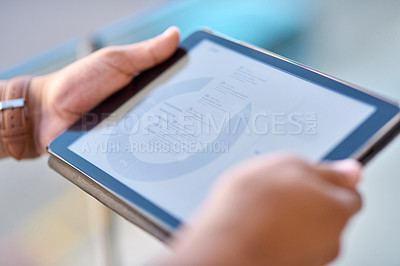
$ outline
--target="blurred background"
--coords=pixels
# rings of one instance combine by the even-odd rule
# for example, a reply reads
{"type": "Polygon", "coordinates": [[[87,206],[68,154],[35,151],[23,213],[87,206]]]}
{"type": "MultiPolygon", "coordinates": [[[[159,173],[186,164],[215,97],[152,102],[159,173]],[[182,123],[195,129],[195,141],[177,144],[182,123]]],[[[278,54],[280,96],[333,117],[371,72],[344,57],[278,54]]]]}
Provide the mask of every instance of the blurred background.
{"type": "MultiPolygon", "coordinates": [[[[400,101],[400,2],[396,0],[375,1],[369,0],[283,0],[279,1],[257,0],[240,1],[236,0],[122,0],[116,1],[96,0],[35,0],[0,0],[0,79],[26,74],[38,75],[48,73],[62,67],[95,49],[110,45],[130,43],[146,39],[160,33],[170,25],[179,25],[184,38],[197,29],[206,27],[227,35],[262,47],[337,77],[400,101]]],[[[0,161],[0,265],[144,265],[168,250],[163,244],[108,210],[47,167],[47,156],[36,160],[19,162],[8,159],[0,161]]],[[[364,197],[364,209],[352,220],[344,235],[342,250],[337,260],[331,265],[400,265],[400,192],[400,137],[368,164],[360,189],[364,197]]]]}

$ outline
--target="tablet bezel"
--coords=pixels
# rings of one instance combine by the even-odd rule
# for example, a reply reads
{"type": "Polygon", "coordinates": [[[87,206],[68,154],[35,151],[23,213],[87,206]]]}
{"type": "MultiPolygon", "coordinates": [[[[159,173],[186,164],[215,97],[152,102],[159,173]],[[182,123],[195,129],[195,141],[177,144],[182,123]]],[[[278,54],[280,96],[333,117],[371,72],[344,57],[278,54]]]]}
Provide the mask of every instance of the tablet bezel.
{"type": "Polygon", "coordinates": [[[323,87],[376,107],[375,112],[357,128],[353,131],[337,146],[323,157],[323,160],[334,160],[351,157],[355,158],[365,163],[380,149],[399,133],[400,125],[399,104],[384,99],[356,86],[329,76],[267,51],[260,50],[245,44],[224,38],[205,31],[198,31],[183,41],[175,54],[166,62],[139,75],[126,87],[105,101],[89,113],[85,114],[83,118],[55,139],[48,147],[48,152],[84,175],[91,181],[102,187],[129,205],[142,215],[167,232],[171,232],[181,224],[180,220],[130,188],[67,148],[69,145],[92,129],[114,111],[168,68],[179,60],[201,41],[206,39],[233,50],[260,62],[323,87]]]}

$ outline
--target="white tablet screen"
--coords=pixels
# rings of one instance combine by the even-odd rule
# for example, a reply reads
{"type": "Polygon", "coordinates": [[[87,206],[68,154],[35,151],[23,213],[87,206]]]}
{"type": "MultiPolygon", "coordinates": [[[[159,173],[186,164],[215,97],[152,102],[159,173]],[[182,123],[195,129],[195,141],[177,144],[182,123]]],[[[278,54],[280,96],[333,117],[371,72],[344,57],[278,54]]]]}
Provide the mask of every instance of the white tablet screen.
{"type": "Polygon", "coordinates": [[[265,64],[207,40],[203,40],[186,55],[92,130],[71,144],[68,148],[179,219],[186,220],[203,200],[216,178],[228,167],[242,160],[258,155],[282,150],[299,154],[315,161],[319,160],[371,115],[375,108],[265,64]]]}

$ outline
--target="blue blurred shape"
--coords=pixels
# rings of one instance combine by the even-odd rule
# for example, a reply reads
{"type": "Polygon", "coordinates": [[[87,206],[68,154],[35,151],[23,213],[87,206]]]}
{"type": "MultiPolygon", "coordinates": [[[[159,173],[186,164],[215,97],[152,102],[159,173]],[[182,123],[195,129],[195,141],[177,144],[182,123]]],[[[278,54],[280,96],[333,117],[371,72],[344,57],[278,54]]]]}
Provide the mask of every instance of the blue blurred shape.
{"type": "Polygon", "coordinates": [[[249,0],[245,1],[237,0],[180,0],[165,5],[155,11],[126,18],[118,22],[99,30],[95,35],[95,46],[99,48],[111,45],[127,44],[150,38],[160,33],[168,27],[174,25],[179,27],[184,38],[198,29],[207,28],[229,36],[264,48],[268,48],[296,34],[305,27],[309,13],[307,0],[287,0],[279,1],[257,0],[249,0]]]}
{"type": "MultiPolygon", "coordinates": [[[[195,31],[203,28],[207,28],[231,37],[240,40],[268,49],[281,43],[300,33],[308,23],[309,7],[308,0],[284,0],[280,1],[262,0],[176,0],[140,15],[131,16],[96,31],[93,36],[93,44],[95,49],[113,45],[127,44],[144,40],[156,36],[170,26],[174,25],[180,27],[183,39],[195,31]]],[[[46,52],[8,69],[0,72],[0,79],[7,79],[20,75],[42,75],[59,69],[78,59],[81,40],[75,39],[60,45],[46,52]]]]}
{"type": "Polygon", "coordinates": [[[0,71],[0,79],[9,79],[21,75],[41,75],[49,73],[59,69],[73,62],[77,59],[78,55],[78,47],[80,42],[78,39],[74,39],[60,45],[52,49],[27,60],[12,67],[3,71],[0,71]]]}

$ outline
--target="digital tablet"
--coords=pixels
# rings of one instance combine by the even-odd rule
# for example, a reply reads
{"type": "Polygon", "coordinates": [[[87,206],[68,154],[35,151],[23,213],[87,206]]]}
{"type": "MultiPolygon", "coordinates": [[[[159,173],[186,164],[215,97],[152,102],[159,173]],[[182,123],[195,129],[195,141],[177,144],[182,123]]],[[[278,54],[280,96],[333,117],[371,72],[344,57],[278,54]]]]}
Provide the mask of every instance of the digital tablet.
{"type": "Polygon", "coordinates": [[[334,160],[352,157],[365,163],[379,150],[398,134],[400,126],[399,107],[397,103],[384,99],[369,92],[276,55],[205,31],[199,31],[184,40],[175,54],[164,63],[139,75],[125,88],[108,99],[55,139],[47,149],[51,155],[50,165],[67,178],[127,219],[138,225],[163,241],[192,215],[204,199],[217,177],[229,167],[243,160],[260,155],[280,151],[292,152],[313,161],[334,160]]]}

